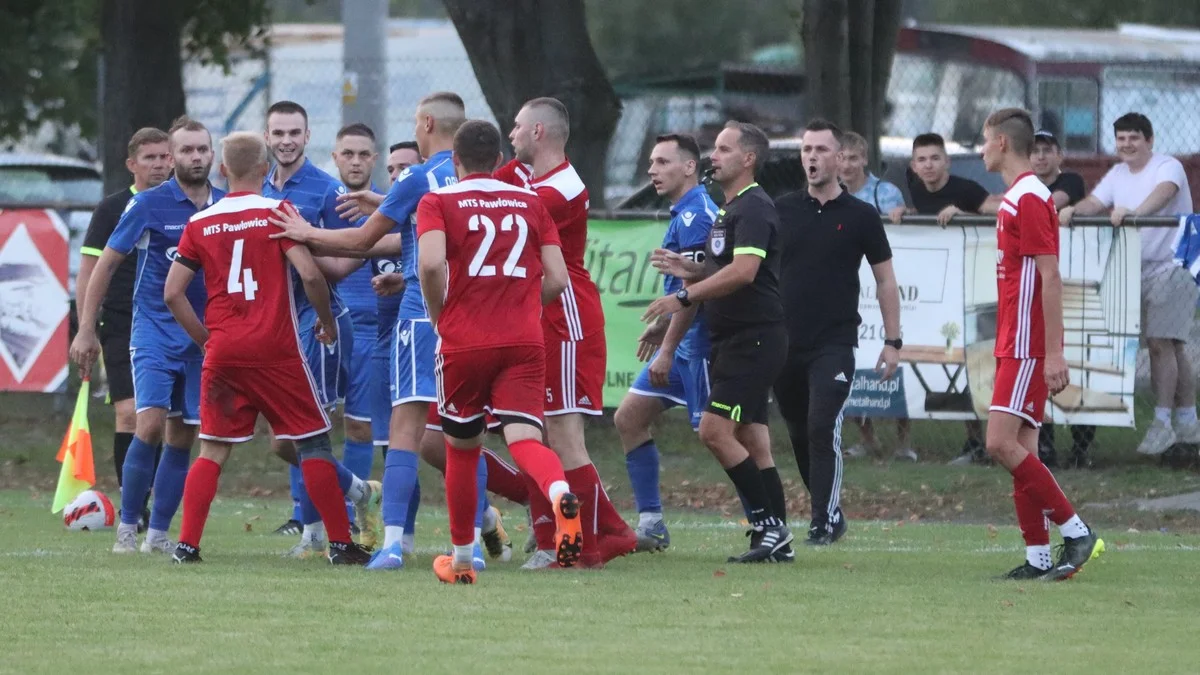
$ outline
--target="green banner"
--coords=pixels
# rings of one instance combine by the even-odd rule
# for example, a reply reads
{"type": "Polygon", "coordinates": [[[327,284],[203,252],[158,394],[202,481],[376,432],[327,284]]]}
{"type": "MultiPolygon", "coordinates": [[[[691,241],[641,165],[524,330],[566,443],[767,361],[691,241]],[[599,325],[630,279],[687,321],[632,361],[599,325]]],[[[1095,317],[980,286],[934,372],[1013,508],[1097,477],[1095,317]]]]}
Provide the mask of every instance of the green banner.
{"type": "Polygon", "coordinates": [[[646,307],[663,292],[662,276],[650,263],[650,254],[661,245],[668,221],[634,220],[589,220],[585,264],[600,293],[605,316],[607,352],[607,368],[604,392],[604,407],[616,408],[643,366],[636,357],[637,339],[644,327],[640,318],[646,307]]]}

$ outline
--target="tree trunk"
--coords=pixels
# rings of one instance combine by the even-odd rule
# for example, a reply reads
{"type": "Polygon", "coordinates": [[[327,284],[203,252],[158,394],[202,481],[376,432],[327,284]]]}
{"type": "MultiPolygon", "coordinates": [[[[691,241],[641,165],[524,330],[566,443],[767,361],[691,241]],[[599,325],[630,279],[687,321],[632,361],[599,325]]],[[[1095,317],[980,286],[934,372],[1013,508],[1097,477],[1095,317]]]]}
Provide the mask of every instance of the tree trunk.
{"type": "Polygon", "coordinates": [[[571,122],[567,152],[588,188],[593,209],[603,205],[606,182],[606,161],[608,146],[620,115],[621,105],[596,55],[587,32],[583,0],[513,0],[506,2],[480,2],[476,0],[444,0],[444,5],[460,36],[486,99],[505,134],[511,130],[514,117],[524,102],[540,96],[552,96],[562,101],[568,109],[571,122]]]}
{"type": "Polygon", "coordinates": [[[807,79],[805,98],[808,117],[822,117],[840,125],[847,125],[850,106],[847,65],[848,0],[803,0],[802,33],[807,79]]]}
{"type": "Polygon", "coordinates": [[[125,167],[128,140],[137,129],[150,125],[166,130],[173,119],[186,112],[182,80],[181,23],[177,3],[154,0],[103,0],[101,26],[103,57],[101,69],[101,131],[105,189],[108,194],[130,185],[130,176],[125,167]]]}

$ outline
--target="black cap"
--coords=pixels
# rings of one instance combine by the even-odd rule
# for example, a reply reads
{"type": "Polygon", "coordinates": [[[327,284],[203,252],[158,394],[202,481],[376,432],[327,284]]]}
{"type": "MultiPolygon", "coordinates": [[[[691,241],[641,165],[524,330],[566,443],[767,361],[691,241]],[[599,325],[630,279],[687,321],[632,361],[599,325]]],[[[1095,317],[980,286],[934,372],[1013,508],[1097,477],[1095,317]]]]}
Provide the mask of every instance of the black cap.
{"type": "Polygon", "coordinates": [[[1046,129],[1040,129],[1034,132],[1034,138],[1035,142],[1040,141],[1046,142],[1058,148],[1059,144],[1054,134],[1046,129]]]}

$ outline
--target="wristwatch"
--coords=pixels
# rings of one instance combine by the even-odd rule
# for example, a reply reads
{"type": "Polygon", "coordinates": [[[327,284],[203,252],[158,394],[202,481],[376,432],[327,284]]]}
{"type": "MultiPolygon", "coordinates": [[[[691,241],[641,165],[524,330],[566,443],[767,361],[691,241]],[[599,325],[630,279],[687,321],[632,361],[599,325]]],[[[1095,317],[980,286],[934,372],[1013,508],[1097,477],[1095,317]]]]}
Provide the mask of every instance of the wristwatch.
{"type": "Polygon", "coordinates": [[[884,342],[885,346],[889,346],[894,348],[897,350],[901,349],[903,344],[902,339],[898,338],[894,339],[885,339],[884,342]]]}
{"type": "Polygon", "coordinates": [[[675,297],[680,303],[682,307],[686,308],[691,306],[693,304],[689,298],[689,294],[688,289],[684,288],[675,293],[675,297]]]}

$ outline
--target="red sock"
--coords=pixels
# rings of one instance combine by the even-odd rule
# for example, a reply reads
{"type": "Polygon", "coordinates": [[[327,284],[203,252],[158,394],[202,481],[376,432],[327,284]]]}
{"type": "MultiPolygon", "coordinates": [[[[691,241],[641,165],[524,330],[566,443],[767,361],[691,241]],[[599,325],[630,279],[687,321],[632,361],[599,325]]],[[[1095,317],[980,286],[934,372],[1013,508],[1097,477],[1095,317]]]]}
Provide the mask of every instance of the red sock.
{"type": "Polygon", "coordinates": [[[597,529],[600,534],[605,535],[609,534],[625,536],[633,533],[631,529],[612,503],[608,496],[601,479],[593,463],[571,471],[573,476],[576,471],[585,471],[589,473],[589,482],[593,483],[599,488],[596,502],[597,508],[597,529]]]}
{"type": "Polygon", "coordinates": [[[185,482],[183,497],[183,511],[179,541],[198,549],[211,505],[217,490],[221,466],[209,459],[201,457],[195,460],[188,472],[185,482]]]}
{"type": "Polygon", "coordinates": [[[312,502],[325,525],[330,542],[348,544],[352,542],[349,527],[349,521],[335,466],[326,460],[309,458],[301,461],[301,469],[306,489],[312,502]]]}
{"type": "Polygon", "coordinates": [[[529,504],[529,495],[527,485],[517,469],[503,460],[490,450],[484,449],[483,452],[488,472],[487,489],[491,492],[518,504],[525,505],[529,504]]]}
{"type": "Polygon", "coordinates": [[[1018,523],[1027,546],[1044,546],[1050,543],[1047,519],[1041,508],[1014,477],[1013,482],[1013,497],[1018,523]]]}
{"type": "Polygon", "coordinates": [[[600,496],[603,491],[592,465],[588,464],[565,472],[573,493],[578,497],[580,504],[579,517],[583,535],[584,556],[598,552],[596,545],[599,533],[599,514],[598,507],[600,496]]]}
{"type": "Polygon", "coordinates": [[[556,523],[552,505],[537,483],[527,474],[521,473],[521,477],[526,482],[532,530],[536,541],[538,550],[546,550],[553,551],[555,547],[554,537],[556,529],[556,523]]]}
{"type": "Polygon", "coordinates": [[[550,485],[556,481],[566,481],[560,460],[555,452],[538,441],[532,439],[528,439],[509,444],[509,450],[518,468],[532,480],[540,493],[548,498],[550,485]]]}
{"type": "Polygon", "coordinates": [[[451,541],[455,546],[465,546],[474,543],[474,526],[477,503],[477,470],[480,451],[479,447],[469,450],[456,448],[446,441],[445,446],[446,454],[445,487],[449,518],[451,541]]]}
{"type": "Polygon", "coordinates": [[[1012,472],[1015,485],[1021,487],[1031,500],[1037,504],[1056,525],[1062,525],[1075,515],[1075,511],[1050,471],[1039,459],[1036,454],[1030,453],[1012,472]]]}

